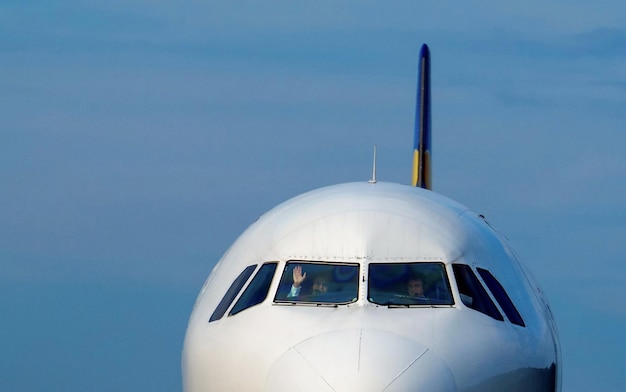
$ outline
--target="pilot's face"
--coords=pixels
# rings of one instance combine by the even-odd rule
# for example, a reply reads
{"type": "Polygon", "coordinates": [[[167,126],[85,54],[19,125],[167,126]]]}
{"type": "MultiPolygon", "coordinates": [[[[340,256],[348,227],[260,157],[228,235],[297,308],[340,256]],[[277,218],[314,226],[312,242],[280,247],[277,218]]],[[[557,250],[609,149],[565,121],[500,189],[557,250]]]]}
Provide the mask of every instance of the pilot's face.
{"type": "Polygon", "coordinates": [[[327,292],[328,288],[327,282],[323,279],[321,278],[317,278],[314,282],[312,288],[312,293],[315,295],[324,294],[327,292]]]}
{"type": "Polygon", "coordinates": [[[408,283],[408,291],[409,295],[414,296],[419,296],[423,295],[423,284],[422,280],[418,279],[414,280],[410,280],[408,283]]]}

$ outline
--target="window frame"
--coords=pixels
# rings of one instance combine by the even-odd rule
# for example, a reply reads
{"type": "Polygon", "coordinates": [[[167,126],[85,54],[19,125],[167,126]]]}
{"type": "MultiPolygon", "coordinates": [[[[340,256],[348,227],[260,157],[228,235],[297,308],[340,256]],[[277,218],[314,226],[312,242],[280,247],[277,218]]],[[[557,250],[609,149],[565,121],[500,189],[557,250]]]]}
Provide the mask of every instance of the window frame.
{"type": "Polygon", "coordinates": [[[245,310],[264,302],[267,298],[275,276],[278,263],[276,262],[268,262],[263,264],[262,264],[254,276],[246,286],[242,293],[237,300],[228,314],[228,316],[233,316],[245,310]]]}
{"type": "Polygon", "coordinates": [[[240,292],[252,275],[258,265],[259,264],[253,264],[246,267],[235,279],[231,284],[226,292],[216,307],[209,319],[209,323],[222,319],[240,292]]]}
{"type": "MultiPolygon", "coordinates": [[[[383,262],[373,262],[368,264],[367,293],[366,298],[369,303],[380,306],[386,306],[395,308],[418,307],[451,307],[455,305],[455,301],[446,264],[440,260],[435,261],[431,260],[425,261],[405,261],[383,262]],[[408,269],[399,276],[394,278],[390,281],[381,285],[389,285],[392,287],[398,287],[404,283],[405,284],[412,277],[418,277],[422,279],[422,283],[424,287],[424,293],[428,294],[427,284],[431,285],[435,284],[434,288],[437,288],[436,284],[441,282],[437,281],[429,282],[427,278],[418,272],[426,272],[411,268],[417,266],[421,266],[429,268],[433,268],[434,264],[440,267],[438,272],[447,291],[448,299],[425,296],[423,300],[417,299],[406,294],[401,294],[399,289],[395,290],[391,289],[386,291],[390,296],[398,297],[396,303],[390,301],[384,302],[378,302],[374,299],[372,291],[376,291],[373,283],[376,279],[371,267],[386,266],[404,266],[408,269]]],[[[384,294],[386,290],[378,290],[384,294]]]]}
{"type": "Polygon", "coordinates": [[[502,285],[489,270],[477,267],[477,271],[491,293],[510,322],[522,327],[526,327],[525,321],[503,286],[502,285]]]}
{"type": "Polygon", "coordinates": [[[504,317],[500,311],[474,271],[470,265],[459,263],[452,263],[452,268],[459,295],[461,296],[462,303],[469,308],[477,311],[495,320],[504,322],[504,317]],[[468,304],[464,297],[472,298],[472,302],[468,304]],[[468,295],[467,290],[471,292],[472,295],[468,295]]]}
{"type": "MultiPolygon", "coordinates": [[[[305,305],[328,306],[336,307],[337,306],[354,304],[359,301],[360,285],[361,264],[357,262],[313,261],[309,260],[288,260],[285,264],[280,276],[279,282],[273,299],[273,303],[279,305],[305,305]],[[292,265],[300,265],[304,266],[309,265],[333,267],[332,273],[334,277],[336,272],[336,268],[344,266],[354,268],[354,274],[343,283],[355,284],[354,295],[349,301],[326,301],[310,299],[303,299],[291,298],[285,295],[285,286],[290,286],[286,293],[289,293],[294,280],[288,277],[293,273],[292,265]]],[[[311,284],[314,280],[313,276],[309,275],[307,286],[311,284]]],[[[327,274],[331,271],[316,271],[316,274],[327,274]]],[[[337,283],[334,279],[331,283],[337,283]]]]}

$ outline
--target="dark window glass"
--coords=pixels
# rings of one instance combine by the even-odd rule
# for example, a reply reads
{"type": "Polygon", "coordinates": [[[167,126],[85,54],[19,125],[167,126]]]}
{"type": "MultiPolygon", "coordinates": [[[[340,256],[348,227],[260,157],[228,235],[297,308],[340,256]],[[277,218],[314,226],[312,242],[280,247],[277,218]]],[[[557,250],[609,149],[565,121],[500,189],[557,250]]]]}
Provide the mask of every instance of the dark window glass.
{"type": "Polygon", "coordinates": [[[443,263],[427,262],[414,263],[373,263],[369,265],[368,282],[368,301],[381,305],[405,307],[415,305],[453,305],[453,300],[445,268],[443,263]]]}
{"type": "Polygon", "coordinates": [[[253,272],[257,265],[251,265],[246,268],[235,280],[231,285],[222,299],[211,316],[209,322],[221,319],[230,305],[253,272]]]}
{"type": "Polygon", "coordinates": [[[477,270],[491,292],[494,296],[507,317],[512,323],[525,327],[525,323],[518,311],[503,287],[499,282],[488,270],[477,268],[477,270]]]}
{"type": "Polygon", "coordinates": [[[267,263],[262,266],[250,283],[234,306],[229,315],[234,315],[248,308],[263,302],[267,296],[277,264],[275,263],[267,263]]]}
{"type": "Polygon", "coordinates": [[[317,263],[297,261],[291,261],[285,266],[274,302],[295,304],[300,303],[329,304],[334,305],[351,303],[357,300],[358,292],[359,264],[329,263],[317,263]]]}
{"type": "Polygon", "coordinates": [[[462,301],[467,306],[500,321],[504,321],[504,319],[470,267],[468,265],[460,264],[452,264],[453,270],[462,301]]]}

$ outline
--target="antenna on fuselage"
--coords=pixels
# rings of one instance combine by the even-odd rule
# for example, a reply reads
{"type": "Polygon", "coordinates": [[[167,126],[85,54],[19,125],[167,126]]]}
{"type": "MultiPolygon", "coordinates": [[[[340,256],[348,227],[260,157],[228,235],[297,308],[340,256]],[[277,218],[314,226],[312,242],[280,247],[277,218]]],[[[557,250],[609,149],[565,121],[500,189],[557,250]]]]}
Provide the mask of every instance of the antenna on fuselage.
{"type": "Polygon", "coordinates": [[[373,184],[376,183],[376,145],[375,143],[374,147],[373,166],[372,179],[371,179],[367,182],[373,184]]]}
{"type": "Polygon", "coordinates": [[[418,86],[416,100],[415,127],[414,132],[414,145],[413,158],[412,185],[418,187],[428,189],[432,189],[431,169],[431,104],[430,81],[430,55],[428,46],[425,44],[421,46],[418,73],[418,86]]]}

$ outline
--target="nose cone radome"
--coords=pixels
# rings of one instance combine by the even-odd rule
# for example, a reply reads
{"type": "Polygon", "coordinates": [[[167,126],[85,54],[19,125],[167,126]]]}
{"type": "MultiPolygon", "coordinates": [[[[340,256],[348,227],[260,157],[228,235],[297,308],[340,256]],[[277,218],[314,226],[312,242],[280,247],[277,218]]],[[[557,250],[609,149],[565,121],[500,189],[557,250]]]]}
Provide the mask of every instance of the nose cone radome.
{"type": "Polygon", "coordinates": [[[336,331],[316,336],[301,342],[290,349],[275,362],[268,376],[265,390],[275,392],[309,391],[348,392],[358,391],[363,392],[438,391],[445,392],[456,391],[454,377],[445,362],[429,349],[412,340],[385,331],[353,329],[344,331],[336,331]]]}

